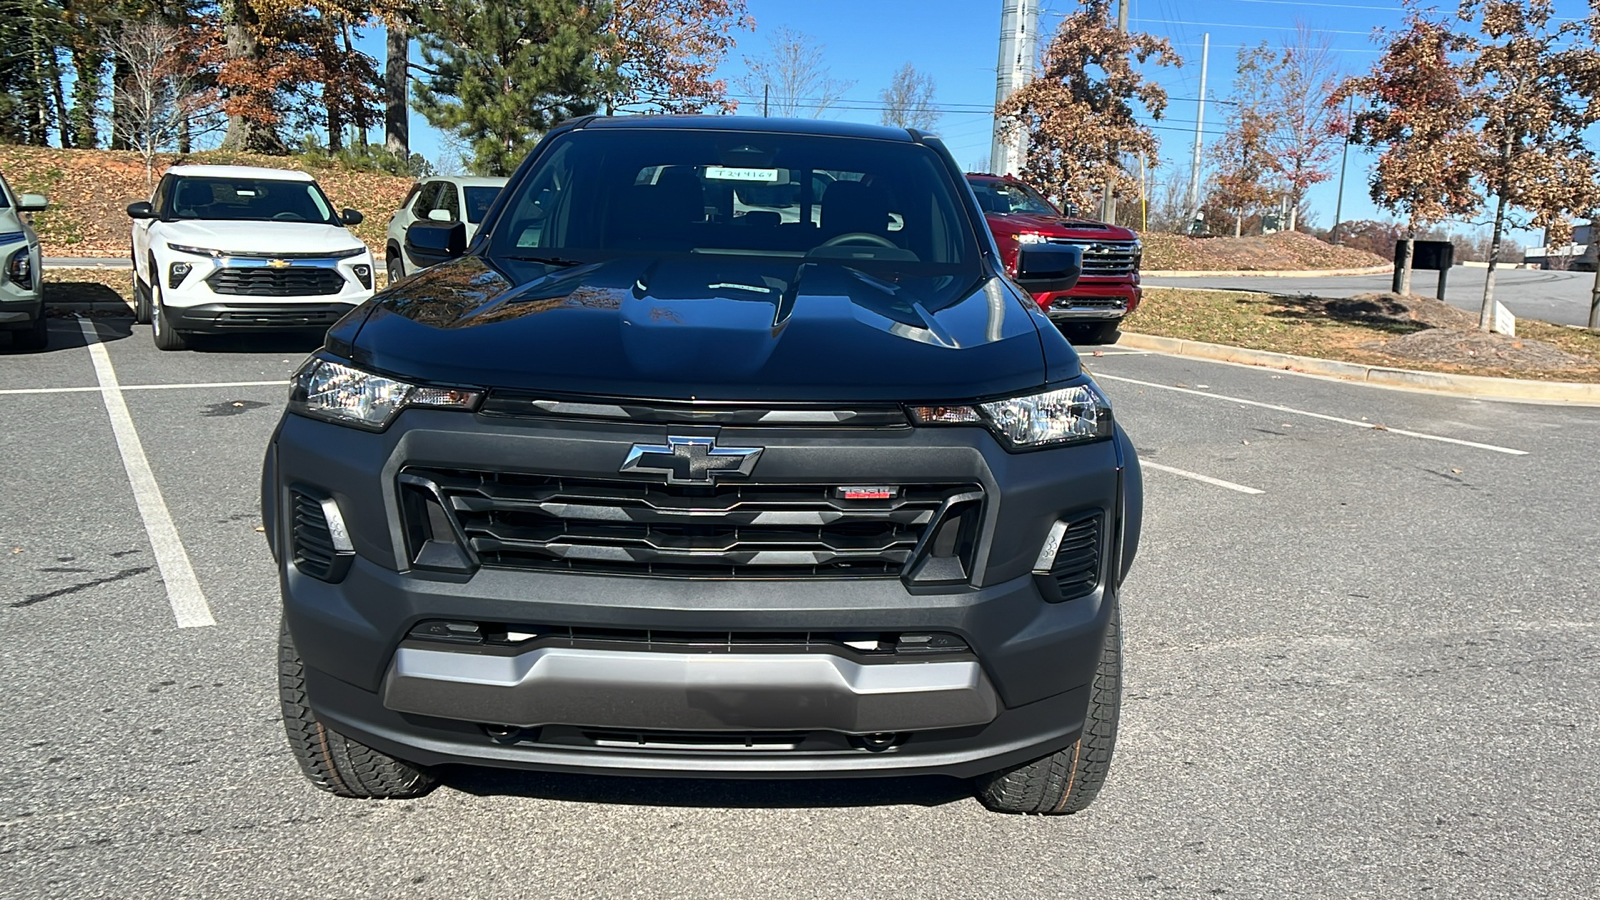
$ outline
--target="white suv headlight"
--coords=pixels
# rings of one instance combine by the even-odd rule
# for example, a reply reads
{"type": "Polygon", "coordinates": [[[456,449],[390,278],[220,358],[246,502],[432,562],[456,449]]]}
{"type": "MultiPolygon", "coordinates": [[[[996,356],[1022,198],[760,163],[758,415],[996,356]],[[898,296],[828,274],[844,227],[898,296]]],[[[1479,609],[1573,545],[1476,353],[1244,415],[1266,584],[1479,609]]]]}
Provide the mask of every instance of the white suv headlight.
{"type": "Polygon", "coordinates": [[[1109,402],[1091,381],[1077,385],[1019,397],[981,403],[972,406],[912,407],[908,410],[916,423],[926,425],[984,425],[1009,447],[1018,450],[1092,441],[1112,437],[1114,428],[1109,402]]]}
{"type": "Polygon", "coordinates": [[[314,356],[296,373],[292,385],[289,406],[290,411],[329,422],[375,431],[382,431],[401,410],[410,407],[426,407],[470,411],[475,409],[482,396],[480,391],[416,385],[367,372],[339,362],[314,356]]]}

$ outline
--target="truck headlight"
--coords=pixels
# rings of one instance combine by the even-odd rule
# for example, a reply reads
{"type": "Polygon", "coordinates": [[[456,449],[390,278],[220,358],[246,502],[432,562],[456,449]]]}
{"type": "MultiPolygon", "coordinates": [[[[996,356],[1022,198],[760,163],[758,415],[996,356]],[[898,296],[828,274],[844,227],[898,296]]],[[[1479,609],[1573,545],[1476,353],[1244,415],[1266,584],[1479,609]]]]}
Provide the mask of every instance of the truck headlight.
{"type": "Polygon", "coordinates": [[[375,431],[382,431],[401,410],[410,407],[425,407],[471,411],[477,407],[482,392],[455,388],[416,385],[367,372],[330,359],[314,356],[295,374],[288,407],[291,412],[334,423],[375,431]]]}
{"type": "Polygon", "coordinates": [[[937,406],[911,407],[909,411],[916,423],[926,425],[984,425],[1011,449],[1022,450],[1073,443],[1089,442],[1111,437],[1114,429],[1109,402],[1091,381],[1081,384],[1040,393],[964,406],[937,406]]]}

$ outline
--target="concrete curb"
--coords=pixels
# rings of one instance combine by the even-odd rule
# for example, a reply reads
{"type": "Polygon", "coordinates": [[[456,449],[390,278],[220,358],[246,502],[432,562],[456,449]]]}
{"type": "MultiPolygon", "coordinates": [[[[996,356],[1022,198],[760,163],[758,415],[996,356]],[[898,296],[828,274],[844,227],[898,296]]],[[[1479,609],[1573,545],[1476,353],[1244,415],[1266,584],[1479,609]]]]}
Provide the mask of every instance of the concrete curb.
{"type": "Polygon", "coordinates": [[[1600,406],[1600,383],[1544,382],[1515,379],[1427,372],[1337,361],[1179,339],[1123,332],[1118,346],[1210,360],[1279,369],[1390,387],[1490,399],[1600,406]]]}
{"type": "Polygon", "coordinates": [[[1392,267],[1387,265],[1363,268],[1299,270],[1225,270],[1203,271],[1159,270],[1141,270],[1141,278],[1153,277],[1170,278],[1236,277],[1289,277],[1306,278],[1332,276],[1345,276],[1386,274],[1392,272],[1392,267]]]}

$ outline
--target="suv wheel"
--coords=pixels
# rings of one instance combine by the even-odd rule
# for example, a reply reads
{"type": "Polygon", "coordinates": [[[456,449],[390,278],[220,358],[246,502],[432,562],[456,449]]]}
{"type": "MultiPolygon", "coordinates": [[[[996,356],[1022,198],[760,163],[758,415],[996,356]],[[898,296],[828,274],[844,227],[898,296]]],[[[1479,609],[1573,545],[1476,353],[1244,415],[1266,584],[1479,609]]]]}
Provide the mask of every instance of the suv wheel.
{"type": "Polygon", "coordinates": [[[436,782],[431,775],[419,768],[348,738],[328,728],[317,720],[307,701],[304,682],[304,667],[286,624],[281,622],[278,675],[282,716],[289,745],[303,773],[316,787],[342,797],[359,798],[400,799],[419,796],[430,791],[436,782]]]}
{"type": "Polygon", "coordinates": [[[161,300],[161,290],[157,281],[150,285],[150,303],[151,309],[150,320],[153,326],[153,337],[155,346],[162,351],[185,350],[188,346],[188,341],[185,336],[173,328],[161,300]]]}
{"type": "Polygon", "coordinates": [[[134,300],[135,322],[140,325],[151,324],[151,306],[150,287],[140,278],[135,269],[134,276],[134,300]]]}
{"type": "Polygon", "coordinates": [[[49,339],[48,325],[45,309],[41,307],[39,316],[26,331],[13,331],[13,346],[19,350],[34,351],[47,349],[49,339]]]}
{"type": "Polygon", "coordinates": [[[1106,778],[1116,742],[1120,706],[1122,658],[1119,604],[1113,609],[1102,648],[1101,659],[1090,688],[1091,694],[1083,732],[1074,744],[1045,758],[975,779],[976,794],[986,807],[998,812],[1055,815],[1073,814],[1087,808],[1098,794],[1106,778]]]}
{"type": "Polygon", "coordinates": [[[404,265],[399,256],[400,250],[391,248],[386,257],[387,286],[391,286],[405,277],[404,265]]]}

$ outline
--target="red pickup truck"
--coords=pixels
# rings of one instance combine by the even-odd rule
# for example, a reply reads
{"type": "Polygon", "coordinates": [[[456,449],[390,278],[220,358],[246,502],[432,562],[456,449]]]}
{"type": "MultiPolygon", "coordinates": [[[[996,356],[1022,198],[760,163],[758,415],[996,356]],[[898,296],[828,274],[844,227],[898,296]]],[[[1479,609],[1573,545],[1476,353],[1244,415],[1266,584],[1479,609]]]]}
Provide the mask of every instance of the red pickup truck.
{"type": "Polygon", "coordinates": [[[1117,327],[1123,317],[1137,307],[1142,297],[1139,273],[1142,250],[1137,234],[1126,228],[1064,214],[1033,188],[1014,177],[969,173],[968,178],[1008,269],[1014,273],[1020,245],[1043,242],[1083,246],[1083,274],[1072,290],[1034,295],[1042,310],[1072,337],[1088,343],[1113,344],[1118,336],[1117,327]]]}

